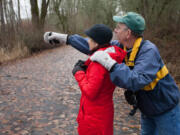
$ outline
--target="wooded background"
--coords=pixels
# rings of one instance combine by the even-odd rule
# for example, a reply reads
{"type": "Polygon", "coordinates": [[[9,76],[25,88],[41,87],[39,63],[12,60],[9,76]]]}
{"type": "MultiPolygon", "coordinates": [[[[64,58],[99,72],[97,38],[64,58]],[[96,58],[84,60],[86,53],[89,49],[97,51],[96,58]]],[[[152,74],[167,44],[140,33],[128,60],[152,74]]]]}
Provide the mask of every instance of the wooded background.
{"type": "Polygon", "coordinates": [[[177,80],[180,80],[180,48],[179,50],[180,42],[180,0],[38,0],[0,0],[0,63],[8,60],[15,59],[21,57],[25,57],[35,52],[45,49],[50,47],[43,42],[43,35],[45,31],[53,31],[71,34],[77,33],[83,35],[83,31],[94,24],[101,23],[105,24],[109,26],[113,29],[115,24],[111,18],[118,13],[124,14],[129,11],[134,11],[140,13],[145,18],[146,22],[146,30],[144,35],[145,39],[149,39],[157,45],[164,60],[171,72],[177,80]],[[22,2],[28,3],[32,9],[28,12],[32,15],[28,18],[22,18],[22,12],[26,13],[26,11],[22,11],[23,6],[22,2]]]}

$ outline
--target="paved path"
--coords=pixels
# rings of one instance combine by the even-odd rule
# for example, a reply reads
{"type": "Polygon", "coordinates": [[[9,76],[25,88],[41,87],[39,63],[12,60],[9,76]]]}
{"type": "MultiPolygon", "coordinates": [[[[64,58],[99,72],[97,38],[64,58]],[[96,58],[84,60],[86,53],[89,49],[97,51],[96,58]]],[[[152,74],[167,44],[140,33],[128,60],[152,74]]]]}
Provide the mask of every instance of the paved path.
{"type": "MultiPolygon", "coordinates": [[[[80,91],[76,82],[71,73],[72,67],[78,59],[86,59],[87,57],[69,46],[62,46],[56,49],[49,50],[37,55],[4,65],[0,65],[0,135],[77,135],[76,127],[77,128],[76,118],[78,111],[80,95],[80,91]]],[[[116,89],[114,96],[115,112],[114,131],[114,135],[138,135],[140,127],[139,122],[139,112],[133,117],[127,116],[130,109],[126,103],[122,94],[122,90],[116,89]]]]}

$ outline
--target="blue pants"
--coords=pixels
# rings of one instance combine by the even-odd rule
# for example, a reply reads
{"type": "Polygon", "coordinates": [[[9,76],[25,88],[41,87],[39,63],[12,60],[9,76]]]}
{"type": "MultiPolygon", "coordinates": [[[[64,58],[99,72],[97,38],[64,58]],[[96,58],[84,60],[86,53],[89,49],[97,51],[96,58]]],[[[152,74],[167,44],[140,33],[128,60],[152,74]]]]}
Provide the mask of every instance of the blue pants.
{"type": "Polygon", "coordinates": [[[141,114],[141,135],[180,135],[180,104],[179,104],[171,110],[161,115],[150,117],[146,116],[143,114],[141,114]]]}

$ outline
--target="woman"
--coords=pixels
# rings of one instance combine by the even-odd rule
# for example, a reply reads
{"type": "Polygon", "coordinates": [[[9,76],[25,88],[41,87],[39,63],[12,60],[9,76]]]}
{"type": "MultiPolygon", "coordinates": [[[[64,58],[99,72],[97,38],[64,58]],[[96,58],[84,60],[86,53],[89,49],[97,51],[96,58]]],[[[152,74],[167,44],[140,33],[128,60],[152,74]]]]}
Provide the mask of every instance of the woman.
{"type": "MultiPolygon", "coordinates": [[[[115,87],[115,85],[111,82],[109,73],[108,72],[105,68],[98,63],[94,62],[92,62],[89,57],[89,59],[85,62],[81,61],[81,60],[76,63],[72,72],[76,79],[80,88],[82,95],[81,94],[79,113],[77,118],[78,126],[78,131],[79,135],[113,135],[113,119],[114,115],[113,98],[113,94],[115,87]]],[[[109,55],[119,63],[121,63],[123,60],[126,54],[123,50],[116,46],[111,46],[109,42],[110,42],[112,37],[112,30],[105,25],[101,24],[96,24],[85,32],[85,33],[89,38],[88,40],[89,48],[92,53],[92,54],[96,51],[105,51],[109,53],[109,55]]]]}

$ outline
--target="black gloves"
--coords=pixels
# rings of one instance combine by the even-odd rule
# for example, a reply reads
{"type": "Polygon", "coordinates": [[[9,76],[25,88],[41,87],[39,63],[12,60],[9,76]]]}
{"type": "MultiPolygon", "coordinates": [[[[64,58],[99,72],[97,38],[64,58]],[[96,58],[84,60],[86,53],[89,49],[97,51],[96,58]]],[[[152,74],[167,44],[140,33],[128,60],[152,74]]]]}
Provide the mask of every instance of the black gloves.
{"type": "Polygon", "coordinates": [[[74,66],[74,67],[77,66],[81,66],[83,68],[87,68],[87,66],[83,64],[85,64],[85,61],[81,60],[78,60],[74,66]]]}
{"type": "Polygon", "coordinates": [[[130,112],[129,115],[132,116],[136,113],[137,108],[138,110],[137,98],[136,100],[136,95],[133,91],[127,90],[125,90],[124,94],[125,98],[128,103],[129,104],[133,106],[133,108],[130,112]]]}
{"type": "Polygon", "coordinates": [[[73,71],[72,69],[72,73],[74,76],[76,72],[79,71],[84,71],[88,68],[87,67],[84,63],[85,63],[85,61],[79,60],[78,61],[74,66],[73,71]]]}
{"type": "Polygon", "coordinates": [[[125,90],[124,94],[125,98],[128,103],[128,104],[133,105],[137,103],[136,96],[133,91],[127,90],[125,90]]]}

